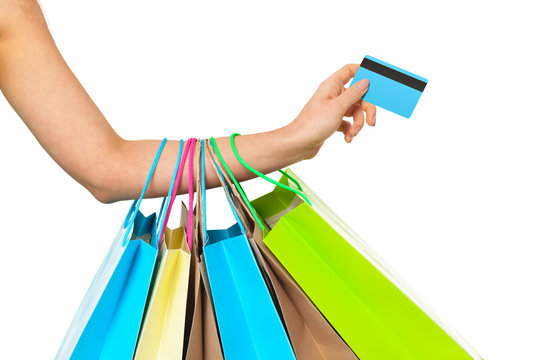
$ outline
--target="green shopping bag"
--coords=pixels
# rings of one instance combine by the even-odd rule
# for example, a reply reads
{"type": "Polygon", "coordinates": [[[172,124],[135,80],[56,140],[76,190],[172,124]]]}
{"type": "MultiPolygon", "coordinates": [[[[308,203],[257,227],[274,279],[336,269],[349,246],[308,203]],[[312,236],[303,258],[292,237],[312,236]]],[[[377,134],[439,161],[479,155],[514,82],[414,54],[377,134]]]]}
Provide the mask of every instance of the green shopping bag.
{"type": "MultiPolygon", "coordinates": [[[[306,186],[291,170],[287,170],[280,182],[284,188],[278,186],[271,192],[251,202],[252,207],[271,230],[265,234],[264,242],[359,358],[363,360],[441,360],[482,359],[479,355],[452,330],[427,309],[401,281],[355,233],[306,186]],[[294,178],[299,187],[294,194],[289,190],[293,186],[288,177],[294,178]],[[305,196],[312,206],[305,202],[298,194],[305,196]]],[[[240,161],[250,169],[235,151],[240,161]]],[[[233,136],[230,141],[234,150],[233,136]]]]}

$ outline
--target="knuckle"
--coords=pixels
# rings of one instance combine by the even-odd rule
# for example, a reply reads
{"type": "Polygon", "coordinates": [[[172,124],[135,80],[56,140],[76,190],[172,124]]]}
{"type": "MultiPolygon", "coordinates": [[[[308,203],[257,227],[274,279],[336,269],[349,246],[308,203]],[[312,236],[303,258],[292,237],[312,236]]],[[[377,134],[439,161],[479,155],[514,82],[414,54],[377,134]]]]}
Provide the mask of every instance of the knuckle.
{"type": "Polygon", "coordinates": [[[361,64],[349,63],[344,66],[345,70],[346,69],[353,74],[356,72],[360,65],[361,64]]]}

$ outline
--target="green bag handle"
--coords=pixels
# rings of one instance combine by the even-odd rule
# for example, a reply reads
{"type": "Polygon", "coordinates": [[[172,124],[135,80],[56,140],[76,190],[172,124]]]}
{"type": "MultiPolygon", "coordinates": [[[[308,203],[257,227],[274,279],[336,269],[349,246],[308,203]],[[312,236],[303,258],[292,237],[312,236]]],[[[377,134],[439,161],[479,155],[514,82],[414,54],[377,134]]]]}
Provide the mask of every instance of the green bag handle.
{"type": "Polygon", "coordinates": [[[262,178],[274,184],[275,185],[287,190],[291,191],[302,197],[311,207],[312,205],[308,198],[302,191],[302,189],[297,180],[282,170],[279,170],[281,173],[293,181],[297,186],[300,189],[298,190],[291,187],[276,181],[268,177],[264,174],[255,169],[248,164],[242,159],[237,150],[234,141],[234,137],[241,135],[238,133],[233,133],[230,137],[230,143],[234,154],[240,163],[249,170],[257,175],[262,178]]]}
{"type": "Polygon", "coordinates": [[[261,229],[264,235],[265,229],[262,223],[251,204],[246,195],[243,189],[234,176],[230,170],[228,166],[224,160],[215,141],[215,137],[211,137],[210,141],[223,166],[233,181],[241,196],[247,205],[255,220],[261,229]]]}
{"type": "MultiPolygon", "coordinates": [[[[239,192],[241,196],[247,205],[253,216],[255,220],[263,232],[263,234],[267,232],[263,224],[248,198],[247,197],[241,185],[237,181],[221,154],[218,147],[214,137],[211,137],[210,141],[223,166],[233,181],[239,192]]],[[[291,191],[298,194],[305,199],[307,203],[311,206],[311,202],[309,200],[306,195],[293,188],[275,181],[265,176],[264,174],[260,173],[256,169],[251,170],[250,167],[239,155],[234,144],[234,137],[240,134],[234,133],[236,134],[231,135],[231,144],[233,151],[240,162],[250,170],[255,172],[258,175],[262,177],[276,185],[291,191]]],[[[296,184],[301,191],[302,189],[298,181],[285,172],[281,170],[279,171],[296,184]]]]}

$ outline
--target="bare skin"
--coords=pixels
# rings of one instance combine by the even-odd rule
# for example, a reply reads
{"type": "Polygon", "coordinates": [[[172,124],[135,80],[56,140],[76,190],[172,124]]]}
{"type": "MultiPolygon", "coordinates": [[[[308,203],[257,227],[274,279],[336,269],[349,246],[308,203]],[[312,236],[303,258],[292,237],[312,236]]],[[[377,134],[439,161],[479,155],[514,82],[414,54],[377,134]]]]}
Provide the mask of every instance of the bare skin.
{"type": "MultiPolygon", "coordinates": [[[[0,89],[7,100],[50,156],[71,176],[88,190],[100,201],[106,203],[138,197],[145,180],[149,165],[153,158],[161,140],[149,140],[127,141],[118,135],[83,88],[62,57],[50,33],[37,0],[0,0],[0,89]]],[[[350,143],[365,123],[375,126],[376,106],[361,100],[369,85],[365,78],[349,88],[344,88],[358,69],[359,64],[349,64],[344,66],[320,84],[317,90],[295,119],[287,125],[278,129],[260,133],[239,136],[234,140],[238,150],[246,162],[263,173],[269,173],[306,159],[314,158],[326,139],[338,131],[344,134],[345,141],[350,143]],[[343,117],[353,117],[352,124],[343,117]]],[[[168,141],[147,192],[147,197],[165,196],[168,191],[179,148],[180,141],[168,141]]],[[[238,180],[243,181],[254,177],[253,173],[243,167],[236,159],[230,146],[228,136],[215,139],[225,159],[238,180]]],[[[208,188],[219,186],[219,182],[214,173],[209,170],[206,179],[208,188]]],[[[178,193],[186,193],[188,189],[187,175],[185,171],[178,193]]]]}

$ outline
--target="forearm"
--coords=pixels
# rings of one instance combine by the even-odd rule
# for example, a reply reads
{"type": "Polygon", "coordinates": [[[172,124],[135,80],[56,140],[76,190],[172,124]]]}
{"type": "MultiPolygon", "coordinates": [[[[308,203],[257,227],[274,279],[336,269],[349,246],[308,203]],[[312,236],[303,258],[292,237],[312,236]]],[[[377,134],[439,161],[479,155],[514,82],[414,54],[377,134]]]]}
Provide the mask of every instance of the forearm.
{"type": "MultiPolygon", "coordinates": [[[[51,39],[46,45],[34,38],[30,42],[21,38],[10,38],[9,53],[0,55],[2,60],[0,68],[0,87],[11,104],[49,155],[71,176],[85,187],[100,201],[109,202],[138,197],[150,165],[160,140],[126,141],[116,134],[105,118],[64,62],[51,39]],[[45,53],[48,60],[41,60],[45,53]]],[[[252,166],[265,173],[273,171],[298,161],[304,154],[295,146],[294,135],[287,127],[272,132],[241,136],[236,139],[238,150],[252,166]]],[[[169,187],[178,153],[179,141],[170,140],[165,147],[153,180],[148,190],[148,196],[155,197],[166,195],[169,187]]],[[[218,138],[217,143],[225,159],[238,179],[243,180],[253,177],[236,159],[232,152],[228,138],[218,138]]],[[[207,188],[220,185],[215,174],[207,173],[207,188]]],[[[180,184],[180,193],[187,193],[187,170],[180,184]]]]}
{"type": "Polygon", "coordinates": [[[76,180],[90,190],[99,185],[92,169],[100,169],[99,159],[106,158],[108,153],[119,146],[121,139],[113,130],[71,71],[58,50],[48,29],[38,4],[34,0],[8,1],[19,5],[11,9],[8,26],[1,29],[4,35],[0,41],[0,88],[8,101],[42,146],[55,161],[76,180]]]}
{"type": "MultiPolygon", "coordinates": [[[[113,158],[105,160],[105,165],[100,168],[104,170],[100,175],[101,179],[98,183],[105,184],[102,195],[99,189],[96,193],[97,197],[106,202],[135,198],[139,195],[150,166],[153,157],[159,145],[160,140],[144,140],[142,141],[125,141],[114,153],[113,158]]],[[[268,173],[282,168],[302,160],[305,153],[299,148],[295,146],[295,134],[287,127],[278,130],[256,134],[239,136],[234,139],[238,151],[245,161],[263,173],[268,173]]],[[[147,197],[158,197],[163,196],[167,193],[172,179],[179,148],[179,141],[168,141],[161,156],[152,181],[147,192],[147,197]]],[[[253,178],[255,175],[238,162],[231,149],[229,137],[216,138],[216,142],[224,159],[237,179],[243,181],[253,178]]],[[[210,166],[205,166],[205,172],[206,188],[212,188],[220,185],[217,175],[210,166]]],[[[186,163],[180,183],[179,193],[186,193],[188,189],[188,167],[186,163]]],[[[205,162],[211,161],[207,153],[205,162]]]]}
{"type": "MultiPolygon", "coordinates": [[[[57,48],[44,20],[39,6],[34,1],[28,0],[21,16],[16,16],[6,37],[0,34],[0,88],[9,102],[45,150],[66,172],[85,187],[100,201],[110,202],[139,196],[152,159],[159,144],[159,140],[127,141],[118,136],[69,68],[57,48]]],[[[286,127],[272,132],[241,136],[236,139],[237,148],[247,162],[262,172],[268,173],[298,161],[303,157],[302,151],[295,147],[294,133],[286,127]]],[[[178,152],[179,141],[169,141],[165,148],[147,193],[149,197],[163,196],[168,192],[178,152]]],[[[254,176],[235,160],[228,138],[218,138],[217,143],[225,159],[238,179],[244,180],[254,176]]],[[[210,188],[219,185],[216,175],[208,171],[206,185],[210,188]]],[[[180,184],[180,193],[186,193],[187,187],[187,168],[180,184]]]]}
{"type": "MultiPolygon", "coordinates": [[[[159,144],[159,140],[126,141],[115,132],[69,68],[55,45],[37,1],[33,0],[0,0],[0,88],[9,102],[43,147],[64,170],[85,187],[99,200],[105,202],[136,198],[141,190],[152,159],[159,144]]],[[[271,172],[315,155],[326,139],[337,131],[344,132],[346,142],[351,142],[366,121],[371,126],[375,125],[375,106],[360,100],[367,90],[369,82],[365,79],[346,89],[344,87],[358,69],[359,64],[348,64],[321,83],[318,89],[299,114],[289,125],[273,131],[236,137],[236,145],[240,154],[251,166],[264,173],[271,172]],[[354,124],[344,121],[343,117],[354,117],[354,124]]],[[[163,196],[168,192],[179,148],[179,141],[169,141],[165,148],[147,193],[149,197],[163,196]]],[[[224,158],[237,178],[242,181],[255,176],[239,163],[232,152],[228,138],[216,139],[224,158]]],[[[207,171],[207,188],[218,186],[217,175],[207,171]]],[[[184,171],[179,193],[187,192],[187,171],[184,171]]]]}

